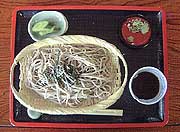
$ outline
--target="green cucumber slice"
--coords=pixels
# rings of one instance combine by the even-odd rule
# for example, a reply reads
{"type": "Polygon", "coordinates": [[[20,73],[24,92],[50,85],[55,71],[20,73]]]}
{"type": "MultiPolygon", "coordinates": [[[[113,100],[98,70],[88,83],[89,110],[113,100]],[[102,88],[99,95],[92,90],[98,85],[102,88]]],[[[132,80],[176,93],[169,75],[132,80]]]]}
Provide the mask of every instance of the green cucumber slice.
{"type": "Polygon", "coordinates": [[[50,22],[43,20],[45,21],[40,21],[34,24],[32,28],[33,33],[34,32],[38,32],[43,30],[49,23],[50,22]]]}

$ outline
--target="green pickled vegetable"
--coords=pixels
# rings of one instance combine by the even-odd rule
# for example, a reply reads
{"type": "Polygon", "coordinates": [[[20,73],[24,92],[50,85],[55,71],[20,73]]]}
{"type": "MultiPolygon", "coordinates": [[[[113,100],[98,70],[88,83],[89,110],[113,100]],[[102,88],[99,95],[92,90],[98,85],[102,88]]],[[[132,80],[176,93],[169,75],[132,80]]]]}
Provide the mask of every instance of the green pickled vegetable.
{"type": "Polygon", "coordinates": [[[39,32],[39,35],[43,36],[54,32],[55,26],[51,27],[53,28],[45,28],[39,32]]]}
{"type": "Polygon", "coordinates": [[[142,32],[140,33],[145,34],[149,31],[149,25],[146,23],[145,22],[143,26],[142,24],[141,31],[142,32]]]}
{"type": "Polygon", "coordinates": [[[58,30],[55,26],[54,24],[50,23],[46,20],[42,20],[44,21],[40,21],[34,24],[32,28],[32,31],[39,34],[41,36],[42,36],[52,33],[59,31],[58,30]]]}
{"type": "Polygon", "coordinates": [[[149,32],[149,24],[146,22],[144,22],[140,19],[134,19],[136,20],[131,20],[133,21],[129,22],[127,26],[128,26],[130,32],[131,31],[134,33],[142,32],[140,33],[145,34],[148,32],[149,32]]]}
{"type": "Polygon", "coordinates": [[[32,28],[32,31],[35,32],[39,32],[45,29],[46,27],[49,23],[48,21],[42,21],[35,23],[32,28]]]}
{"type": "Polygon", "coordinates": [[[127,38],[129,42],[134,42],[134,37],[132,36],[130,36],[127,38]]]}

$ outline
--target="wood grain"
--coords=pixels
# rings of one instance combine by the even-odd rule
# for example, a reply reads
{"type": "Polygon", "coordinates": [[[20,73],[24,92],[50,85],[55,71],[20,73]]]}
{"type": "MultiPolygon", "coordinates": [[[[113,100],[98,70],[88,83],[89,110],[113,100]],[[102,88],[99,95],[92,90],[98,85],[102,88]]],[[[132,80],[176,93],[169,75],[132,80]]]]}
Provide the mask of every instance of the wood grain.
{"type": "Polygon", "coordinates": [[[180,60],[180,48],[179,41],[180,43],[180,38],[178,37],[180,32],[180,15],[177,13],[173,13],[169,12],[171,13],[167,13],[167,22],[168,40],[168,61],[169,71],[168,69],[169,74],[168,79],[169,97],[169,106],[170,114],[169,112],[170,119],[169,124],[178,123],[180,123],[180,88],[178,84],[179,84],[180,80],[180,64],[179,66],[180,60]]]}
{"type": "MultiPolygon", "coordinates": [[[[146,129],[142,128],[134,129],[119,129],[115,131],[123,131],[128,132],[132,131],[136,132],[141,132],[145,131],[150,132],[155,132],[159,131],[168,132],[170,131],[177,132],[180,130],[180,89],[179,85],[180,79],[180,1],[178,0],[119,0],[63,0],[59,1],[51,0],[0,0],[0,17],[1,15],[0,22],[0,126],[9,126],[0,128],[0,132],[7,131],[5,132],[20,131],[18,132],[28,131],[30,132],[35,131],[31,128],[17,128],[19,129],[10,128],[10,122],[8,121],[9,115],[8,117],[9,105],[8,101],[9,87],[9,79],[10,57],[10,49],[11,27],[11,21],[12,11],[16,6],[39,5],[121,5],[126,6],[130,5],[143,6],[151,6],[155,7],[160,6],[166,10],[167,14],[168,48],[168,63],[169,71],[168,69],[169,74],[168,79],[169,101],[169,122],[167,127],[161,128],[154,128],[146,129]]],[[[56,132],[60,130],[58,129],[38,129],[39,132],[48,132],[52,130],[56,132]]],[[[115,129],[96,129],[96,131],[104,131],[111,132],[115,129]]],[[[95,130],[93,129],[83,129],[78,129],[78,131],[88,131],[90,132],[95,130]]],[[[61,129],[63,131],[77,131],[74,129],[66,129],[68,130],[61,129]]]]}

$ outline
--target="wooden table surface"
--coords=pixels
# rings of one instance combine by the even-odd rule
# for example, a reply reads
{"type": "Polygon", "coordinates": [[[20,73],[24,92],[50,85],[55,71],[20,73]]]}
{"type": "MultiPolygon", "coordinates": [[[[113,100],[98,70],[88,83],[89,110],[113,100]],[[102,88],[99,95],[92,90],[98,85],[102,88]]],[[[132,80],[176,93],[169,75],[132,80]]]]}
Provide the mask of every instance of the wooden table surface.
{"type": "Polygon", "coordinates": [[[23,131],[30,132],[35,132],[34,128],[15,128],[10,125],[8,113],[9,111],[8,95],[9,93],[9,80],[10,58],[10,51],[11,29],[11,23],[12,11],[16,6],[39,5],[107,5],[136,6],[142,6],[161,7],[166,10],[167,14],[167,21],[168,43],[168,61],[169,73],[168,78],[169,100],[169,123],[165,127],[161,128],[139,128],[117,129],[51,129],[37,128],[37,131],[42,132],[46,132],[73,131],[71,132],[77,131],[81,132],[85,131],[89,132],[94,131],[99,131],[110,132],[114,131],[137,132],[144,132],[142,131],[151,132],[158,132],[156,131],[165,132],[170,132],[168,131],[176,132],[180,132],[180,82],[180,23],[180,0],[120,0],[62,0],[5,0],[0,0],[0,132],[10,132],[14,131],[23,132],[23,131]]]}

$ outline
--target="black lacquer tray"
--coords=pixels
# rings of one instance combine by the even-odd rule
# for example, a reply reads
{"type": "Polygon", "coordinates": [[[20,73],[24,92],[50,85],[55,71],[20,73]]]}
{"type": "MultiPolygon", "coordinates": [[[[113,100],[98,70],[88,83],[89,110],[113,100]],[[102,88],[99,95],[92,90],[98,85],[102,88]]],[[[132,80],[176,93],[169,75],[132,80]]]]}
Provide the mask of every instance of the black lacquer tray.
{"type": "MultiPolygon", "coordinates": [[[[140,68],[146,66],[151,66],[155,67],[159,69],[167,76],[167,52],[165,24],[165,12],[158,8],[131,7],[109,6],[51,6],[49,7],[22,7],[18,8],[14,11],[13,18],[13,25],[11,49],[11,64],[14,57],[26,46],[34,42],[28,33],[28,23],[32,16],[38,12],[46,10],[50,10],[57,11],[61,12],[67,18],[69,25],[69,30],[63,35],[85,35],[94,36],[105,40],[115,45],[120,50],[128,64],[128,80],[129,80],[133,73],[140,68]],[[125,18],[132,15],[142,15],[151,25],[152,32],[151,39],[146,47],[142,48],[131,48],[125,45],[120,36],[120,28],[122,23],[125,18]]],[[[27,109],[23,106],[14,98],[12,93],[10,93],[10,119],[12,123],[17,126],[46,127],[64,127],[69,128],[74,127],[78,128],[87,127],[106,127],[137,127],[141,126],[145,127],[154,126],[162,126],[166,124],[168,119],[167,110],[167,95],[159,102],[153,105],[145,105],[141,104],[134,100],[130,94],[128,87],[128,81],[124,92],[120,99],[114,104],[109,108],[114,109],[123,109],[124,113],[122,117],[113,116],[77,115],[49,115],[43,114],[38,120],[33,120],[29,118],[26,111],[27,109]]],[[[19,74],[18,70],[15,70],[14,82],[16,87],[18,87],[19,80],[18,78],[19,74]]]]}

